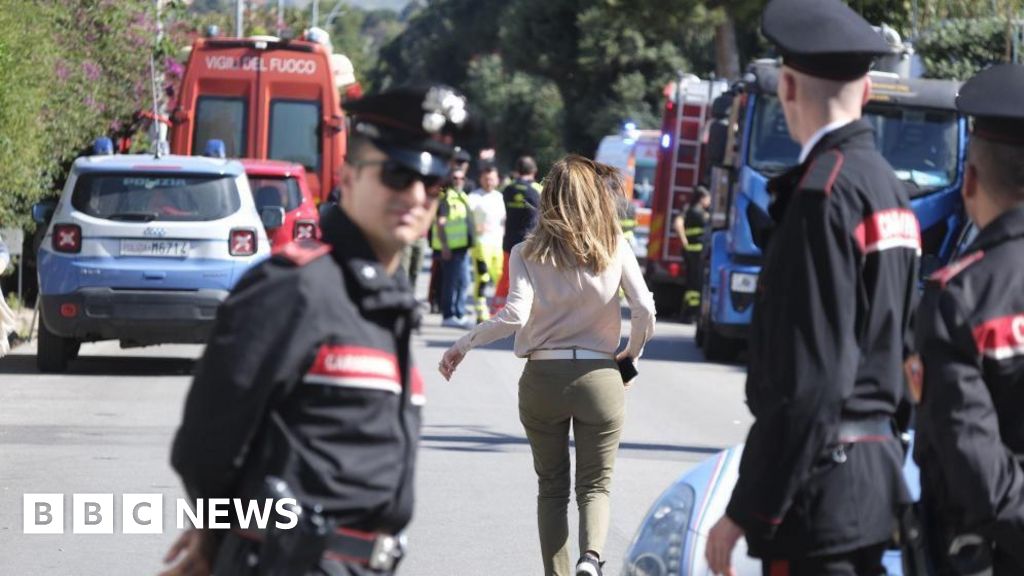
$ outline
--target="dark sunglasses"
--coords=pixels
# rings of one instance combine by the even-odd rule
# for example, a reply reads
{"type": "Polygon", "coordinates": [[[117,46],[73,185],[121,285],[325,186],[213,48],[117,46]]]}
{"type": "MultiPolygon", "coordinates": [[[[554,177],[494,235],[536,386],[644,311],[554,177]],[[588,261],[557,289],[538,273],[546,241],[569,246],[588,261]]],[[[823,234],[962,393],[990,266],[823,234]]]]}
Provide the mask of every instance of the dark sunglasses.
{"type": "Polygon", "coordinates": [[[385,186],[395,191],[404,191],[417,180],[423,183],[427,196],[432,199],[436,198],[440,195],[443,176],[423,175],[407,167],[392,159],[384,159],[382,160],[354,161],[348,162],[352,167],[359,168],[377,165],[381,166],[380,179],[385,186]]]}

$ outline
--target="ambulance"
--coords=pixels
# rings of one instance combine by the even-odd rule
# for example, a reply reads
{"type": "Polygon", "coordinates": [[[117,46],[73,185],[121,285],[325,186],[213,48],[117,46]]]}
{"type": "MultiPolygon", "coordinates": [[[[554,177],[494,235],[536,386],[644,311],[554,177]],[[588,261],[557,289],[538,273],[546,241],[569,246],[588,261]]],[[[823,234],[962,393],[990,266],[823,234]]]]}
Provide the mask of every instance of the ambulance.
{"type": "Polygon", "coordinates": [[[271,36],[256,36],[245,38],[206,37],[196,40],[191,49],[176,108],[170,114],[171,153],[182,155],[202,155],[210,140],[223,140],[227,157],[285,161],[303,165],[314,199],[319,203],[338,191],[341,165],[345,151],[345,123],[339,95],[329,42],[315,39],[284,39],[271,36]]]}
{"type": "Polygon", "coordinates": [[[594,160],[616,167],[624,175],[624,192],[636,208],[636,224],[633,248],[636,255],[641,262],[646,259],[651,217],[651,202],[653,194],[660,132],[656,130],[637,130],[634,124],[628,122],[620,134],[609,135],[602,138],[594,160]]]}

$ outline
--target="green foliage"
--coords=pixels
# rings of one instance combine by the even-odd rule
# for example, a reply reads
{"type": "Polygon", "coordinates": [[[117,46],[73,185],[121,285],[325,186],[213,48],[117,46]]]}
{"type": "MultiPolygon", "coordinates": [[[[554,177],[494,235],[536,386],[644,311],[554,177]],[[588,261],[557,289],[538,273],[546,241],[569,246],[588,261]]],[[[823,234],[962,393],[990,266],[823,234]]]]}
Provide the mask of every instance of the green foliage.
{"type": "Polygon", "coordinates": [[[381,48],[379,65],[370,77],[374,85],[381,87],[398,84],[436,82],[462,87],[466,79],[470,61],[478,55],[495,50],[499,23],[504,17],[507,0],[436,0],[424,8],[409,11],[410,17],[403,32],[381,48]]]}
{"type": "Polygon", "coordinates": [[[543,173],[562,153],[560,128],[563,105],[558,89],[554,84],[523,73],[507,71],[499,55],[487,55],[470,63],[465,89],[472,106],[472,112],[485,119],[491,136],[483,145],[495,147],[497,154],[496,162],[503,172],[509,170],[518,156],[528,154],[535,157],[543,173]]]}
{"type": "Polygon", "coordinates": [[[1005,61],[1006,52],[1006,35],[1007,29],[1005,20],[994,18],[984,19],[958,19],[945,21],[927,33],[918,44],[918,49],[924,61],[928,77],[966,79],[978,71],[995,62],[1005,61]]]}
{"type": "MultiPolygon", "coordinates": [[[[166,44],[156,44],[154,4],[149,0],[79,0],[71,4],[58,0],[38,0],[29,9],[19,0],[0,0],[0,166],[0,223],[31,229],[29,206],[61,186],[71,161],[86,150],[94,137],[115,133],[129,134],[139,127],[134,113],[151,107],[150,58],[155,55],[158,72],[163,69],[162,55],[173,47],[170,34],[166,44]]],[[[180,5],[169,1],[167,15],[172,17],[180,5]]]]}
{"type": "Polygon", "coordinates": [[[24,223],[22,207],[41,195],[44,190],[43,179],[50,165],[46,156],[49,141],[45,130],[40,124],[40,103],[45,101],[50,82],[49,78],[57,50],[51,35],[38,26],[39,13],[21,9],[18,0],[0,0],[0,167],[0,225],[11,227],[24,223]],[[24,46],[34,46],[35,50],[25,50],[24,46]]]}

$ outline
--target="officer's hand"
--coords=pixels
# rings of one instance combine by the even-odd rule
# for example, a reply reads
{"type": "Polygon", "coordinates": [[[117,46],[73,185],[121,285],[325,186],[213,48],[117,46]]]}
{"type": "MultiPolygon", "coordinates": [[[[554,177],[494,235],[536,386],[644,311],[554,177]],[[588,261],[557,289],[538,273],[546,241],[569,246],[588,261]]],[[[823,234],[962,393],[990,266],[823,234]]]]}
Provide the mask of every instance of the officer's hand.
{"type": "Polygon", "coordinates": [[[727,516],[723,516],[709,532],[705,555],[709,567],[712,573],[718,575],[737,576],[731,564],[731,555],[739,538],[743,536],[743,529],[727,516]]]}
{"type": "Polygon", "coordinates": [[[441,253],[441,257],[443,261],[447,261],[451,260],[452,256],[451,250],[447,248],[442,248],[441,253]]]}
{"type": "Polygon", "coordinates": [[[169,564],[178,561],[172,566],[158,576],[209,576],[212,572],[210,564],[212,553],[210,549],[210,540],[205,532],[201,530],[191,529],[182,534],[172,546],[164,558],[164,563],[169,564]]]}
{"type": "Polygon", "coordinates": [[[461,362],[466,355],[453,346],[446,351],[439,364],[439,371],[447,382],[454,372],[456,368],[461,362]]]}

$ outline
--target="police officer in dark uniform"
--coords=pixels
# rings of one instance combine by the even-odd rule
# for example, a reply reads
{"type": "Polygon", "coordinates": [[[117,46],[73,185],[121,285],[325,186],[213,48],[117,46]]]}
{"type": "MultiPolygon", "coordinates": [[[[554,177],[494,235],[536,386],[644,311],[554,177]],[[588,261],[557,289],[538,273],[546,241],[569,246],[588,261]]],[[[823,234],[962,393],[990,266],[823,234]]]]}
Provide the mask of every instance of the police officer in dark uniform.
{"type": "Polygon", "coordinates": [[[1004,64],[980,72],[963,86],[956,102],[959,110],[975,117],[962,192],[966,213],[981,231],[957,261],[930,277],[916,320],[918,349],[923,363],[923,392],[918,414],[915,455],[922,472],[922,496],[929,528],[929,548],[941,574],[1024,575],[1024,474],[1021,464],[1024,453],[1024,259],[1024,66],[1004,64]]]}
{"type": "Polygon", "coordinates": [[[298,526],[288,530],[245,528],[234,522],[231,531],[192,530],[181,537],[167,560],[183,555],[168,574],[200,573],[208,561],[218,576],[241,574],[336,575],[391,574],[402,554],[400,537],[410,518],[413,502],[413,471],[420,430],[423,383],[410,355],[410,334],[417,322],[416,305],[404,274],[398,272],[401,249],[423,235],[431,221],[452,154],[451,137],[466,119],[465,99],[448,87],[399,88],[347,104],[352,119],[340,206],[328,212],[321,223],[323,242],[292,243],[244,276],[219,310],[216,326],[198,367],[173,448],[172,461],[191,499],[294,497],[302,507],[298,526]]]}
{"type": "Polygon", "coordinates": [[[745,535],[751,555],[762,559],[764,574],[883,574],[882,554],[895,529],[897,509],[909,499],[902,478],[903,448],[893,431],[893,421],[903,388],[902,370],[915,290],[920,234],[906,190],[876,148],[871,126],[860,118],[871,89],[866,76],[873,57],[887,52],[887,45],[866,21],[838,0],[774,0],[764,9],[762,31],[782,53],[778,92],[791,136],[804,147],[799,165],[769,182],[770,213],[760,212],[758,238],[765,255],[752,321],[746,398],[754,418],[739,468],[739,477],[724,515],[710,532],[706,552],[711,570],[718,574],[731,572],[731,553],[738,538],[745,535]]]}

